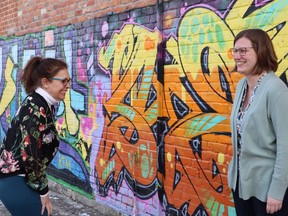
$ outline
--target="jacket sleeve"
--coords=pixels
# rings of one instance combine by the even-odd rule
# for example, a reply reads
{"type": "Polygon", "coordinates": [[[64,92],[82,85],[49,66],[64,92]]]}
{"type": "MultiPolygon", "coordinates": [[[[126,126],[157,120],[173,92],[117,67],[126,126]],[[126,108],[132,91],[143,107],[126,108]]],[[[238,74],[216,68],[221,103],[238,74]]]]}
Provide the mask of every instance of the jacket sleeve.
{"type": "Polygon", "coordinates": [[[287,164],[288,148],[288,113],[287,115],[288,107],[288,88],[284,87],[286,88],[280,92],[274,95],[274,99],[270,110],[272,122],[276,137],[276,159],[272,179],[268,193],[268,196],[279,200],[283,200],[286,190],[288,186],[288,168],[287,164]]]}
{"type": "Polygon", "coordinates": [[[21,154],[26,173],[25,178],[28,185],[33,189],[39,192],[40,195],[44,195],[49,191],[48,186],[48,180],[46,174],[46,169],[48,164],[48,160],[42,153],[42,143],[44,131],[47,126],[46,121],[46,112],[44,107],[33,104],[28,104],[26,111],[28,111],[24,113],[23,119],[20,125],[22,132],[22,144],[23,148],[21,154]]]}

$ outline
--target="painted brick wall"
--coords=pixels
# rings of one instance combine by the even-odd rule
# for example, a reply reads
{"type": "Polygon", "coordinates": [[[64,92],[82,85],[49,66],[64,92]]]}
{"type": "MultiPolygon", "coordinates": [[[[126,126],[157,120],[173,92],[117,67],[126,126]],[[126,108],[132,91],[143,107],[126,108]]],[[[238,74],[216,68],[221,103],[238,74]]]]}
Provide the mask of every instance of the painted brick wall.
{"type": "Polygon", "coordinates": [[[288,2],[284,0],[266,1],[239,0],[231,1],[224,0],[210,1],[120,1],[30,1],[1,1],[0,40],[0,115],[1,123],[0,138],[3,139],[7,126],[22,100],[26,96],[18,80],[21,70],[31,56],[37,55],[60,58],[67,62],[72,80],[71,88],[64,101],[59,104],[57,114],[57,126],[61,141],[60,148],[49,169],[49,175],[52,180],[79,193],[95,201],[120,212],[124,215],[223,215],[236,216],[230,190],[227,185],[227,167],[232,155],[230,139],[229,116],[237,83],[241,77],[235,73],[228,73],[235,64],[228,50],[232,45],[235,34],[245,28],[261,28],[267,31],[273,40],[280,64],[276,74],[287,83],[287,16],[288,2]]]}

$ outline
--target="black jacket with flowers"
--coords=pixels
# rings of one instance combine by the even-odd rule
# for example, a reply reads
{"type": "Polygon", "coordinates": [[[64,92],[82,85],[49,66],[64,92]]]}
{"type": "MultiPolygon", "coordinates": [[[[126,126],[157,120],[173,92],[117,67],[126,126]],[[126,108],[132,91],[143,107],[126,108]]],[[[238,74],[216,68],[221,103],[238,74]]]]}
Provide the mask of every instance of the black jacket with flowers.
{"type": "Polygon", "coordinates": [[[28,185],[42,195],[46,194],[48,191],[48,180],[46,174],[46,169],[55,155],[59,146],[59,140],[57,131],[54,122],[54,117],[47,103],[43,97],[37,93],[33,93],[25,98],[15,116],[12,120],[5,137],[0,147],[0,178],[23,174],[25,175],[25,179],[28,185]]]}

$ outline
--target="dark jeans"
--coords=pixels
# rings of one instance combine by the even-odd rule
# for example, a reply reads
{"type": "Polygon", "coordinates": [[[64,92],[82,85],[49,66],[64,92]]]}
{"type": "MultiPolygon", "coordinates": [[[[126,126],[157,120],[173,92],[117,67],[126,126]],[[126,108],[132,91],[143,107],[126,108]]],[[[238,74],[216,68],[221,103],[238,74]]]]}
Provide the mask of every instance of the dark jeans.
{"type": "Polygon", "coordinates": [[[266,211],[266,202],[263,202],[254,197],[249,198],[248,200],[244,200],[240,198],[239,199],[238,186],[238,181],[236,191],[232,190],[234,201],[236,213],[237,216],[288,216],[288,190],[286,190],[285,197],[284,197],[281,210],[273,214],[267,214],[266,211]]]}
{"type": "MultiPolygon", "coordinates": [[[[0,199],[12,216],[40,216],[41,212],[42,206],[39,194],[28,186],[25,181],[24,177],[18,176],[11,176],[13,177],[0,178],[0,199]]],[[[45,208],[44,216],[47,216],[47,211],[45,208]]]]}

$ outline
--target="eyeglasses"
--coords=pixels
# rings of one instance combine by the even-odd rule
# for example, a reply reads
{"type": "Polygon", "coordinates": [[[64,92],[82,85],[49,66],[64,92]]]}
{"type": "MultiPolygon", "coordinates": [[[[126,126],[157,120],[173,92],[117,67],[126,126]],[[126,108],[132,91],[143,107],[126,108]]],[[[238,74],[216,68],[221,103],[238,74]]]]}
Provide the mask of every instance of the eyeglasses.
{"type": "Polygon", "coordinates": [[[240,56],[245,56],[249,48],[255,48],[253,47],[242,47],[237,49],[235,48],[231,48],[230,51],[233,56],[235,56],[237,52],[240,56]]]}
{"type": "Polygon", "coordinates": [[[53,77],[48,80],[57,80],[62,82],[64,86],[65,86],[69,85],[67,84],[71,82],[71,78],[63,78],[53,77]]]}

